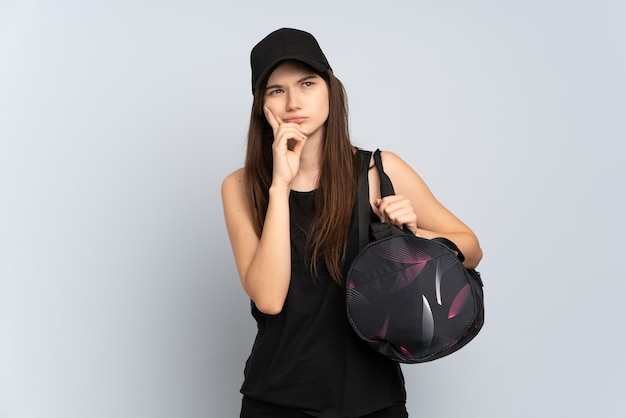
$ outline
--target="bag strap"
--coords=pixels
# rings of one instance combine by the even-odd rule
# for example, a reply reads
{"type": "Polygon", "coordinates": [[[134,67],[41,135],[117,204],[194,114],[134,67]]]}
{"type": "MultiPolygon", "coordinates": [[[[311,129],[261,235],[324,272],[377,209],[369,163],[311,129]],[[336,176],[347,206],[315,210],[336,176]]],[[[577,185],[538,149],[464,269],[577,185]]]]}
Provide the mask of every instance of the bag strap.
{"type": "Polygon", "coordinates": [[[369,151],[361,150],[361,169],[358,181],[358,203],[357,207],[358,221],[358,230],[359,248],[364,248],[370,241],[370,237],[374,240],[378,240],[396,234],[411,233],[394,227],[388,224],[376,223],[372,223],[370,217],[370,203],[368,173],[370,161],[373,154],[375,165],[379,174],[381,196],[384,197],[395,194],[391,181],[384,171],[381,156],[381,152],[378,148],[374,153],[369,151]]]}
{"type": "Polygon", "coordinates": [[[370,241],[370,231],[373,239],[377,240],[396,233],[403,233],[398,229],[391,230],[391,227],[387,224],[372,224],[370,220],[369,183],[368,178],[369,164],[373,154],[374,160],[380,179],[380,191],[382,197],[390,196],[396,194],[391,181],[385,172],[383,168],[380,148],[373,153],[369,151],[361,150],[361,169],[358,181],[358,203],[357,207],[358,219],[358,226],[359,248],[365,247],[370,241]]]}
{"type": "MultiPolygon", "coordinates": [[[[375,149],[377,150],[373,153],[374,161],[378,171],[380,180],[380,188],[381,198],[395,194],[392,182],[388,176],[384,171],[382,163],[381,153],[380,149],[375,149]]],[[[455,243],[448,239],[443,237],[437,237],[430,240],[435,241],[447,246],[451,250],[457,253],[457,257],[462,263],[465,259],[463,254],[455,243]]],[[[363,241],[363,235],[365,235],[365,244],[367,244],[368,230],[365,228],[365,234],[362,234],[362,228],[360,225],[359,234],[360,245],[363,241]]],[[[369,191],[366,189],[367,195],[365,196],[366,202],[369,206],[369,191]]],[[[365,182],[367,186],[367,169],[366,167],[365,176],[365,182]]],[[[369,156],[367,164],[369,167],[369,156]]],[[[361,195],[359,195],[359,200],[361,200],[361,195]]],[[[368,226],[369,222],[367,222],[368,226]]]]}
{"type": "Polygon", "coordinates": [[[372,153],[370,151],[360,150],[361,158],[361,168],[358,180],[358,202],[357,206],[358,224],[358,229],[359,249],[365,247],[369,242],[370,209],[369,200],[369,192],[368,171],[372,153]]]}
{"type": "Polygon", "coordinates": [[[374,161],[377,168],[380,180],[380,187],[381,197],[385,197],[395,195],[394,189],[390,179],[384,171],[382,163],[381,154],[380,148],[374,152],[374,161]]]}
{"type": "Polygon", "coordinates": [[[430,240],[435,241],[436,241],[441,243],[445,245],[453,251],[457,252],[457,257],[460,261],[461,263],[464,262],[465,258],[463,254],[455,243],[448,239],[443,237],[437,237],[430,240]]]}

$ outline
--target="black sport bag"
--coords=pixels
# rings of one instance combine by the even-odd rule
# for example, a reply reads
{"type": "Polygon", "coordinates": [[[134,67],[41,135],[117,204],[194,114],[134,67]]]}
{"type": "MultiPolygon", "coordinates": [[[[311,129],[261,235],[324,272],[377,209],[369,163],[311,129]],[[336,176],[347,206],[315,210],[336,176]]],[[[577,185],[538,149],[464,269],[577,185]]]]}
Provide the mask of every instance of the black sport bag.
{"type": "MultiPolygon", "coordinates": [[[[418,363],[430,361],[451,354],[464,346],[478,334],[484,323],[483,284],[479,273],[473,269],[466,269],[462,264],[464,257],[455,244],[444,238],[424,239],[386,223],[370,223],[369,189],[367,175],[371,152],[362,151],[363,167],[360,175],[358,205],[360,252],[353,261],[346,278],[348,320],[359,337],[375,350],[396,361],[404,363],[418,363]]],[[[374,158],[381,180],[381,197],[394,194],[393,187],[382,166],[379,149],[375,151],[374,158]]]]}

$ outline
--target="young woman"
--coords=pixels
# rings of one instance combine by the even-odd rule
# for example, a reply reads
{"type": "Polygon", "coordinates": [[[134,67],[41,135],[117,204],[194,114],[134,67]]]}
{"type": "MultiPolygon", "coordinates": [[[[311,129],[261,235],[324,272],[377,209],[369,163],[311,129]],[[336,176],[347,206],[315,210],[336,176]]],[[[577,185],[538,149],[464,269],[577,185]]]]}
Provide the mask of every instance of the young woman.
{"type": "MultiPolygon", "coordinates": [[[[251,54],[253,100],[245,166],[226,177],[222,185],[222,197],[227,228],[242,286],[252,302],[252,314],[258,325],[258,333],[244,371],[241,418],[282,417],[346,417],[395,418],[406,417],[404,380],[398,364],[377,353],[361,342],[347,322],[343,278],[359,247],[353,215],[357,197],[357,179],[361,164],[359,152],[350,142],[343,86],[333,73],[314,36],[302,31],[284,28],[271,33],[254,47],[251,54]]],[[[465,256],[465,267],[475,267],[483,256],[475,234],[437,201],[418,174],[398,156],[390,152],[382,152],[382,161],[397,194],[380,199],[378,175],[371,162],[369,173],[372,215],[426,238],[442,236],[454,241],[465,256]]]]}

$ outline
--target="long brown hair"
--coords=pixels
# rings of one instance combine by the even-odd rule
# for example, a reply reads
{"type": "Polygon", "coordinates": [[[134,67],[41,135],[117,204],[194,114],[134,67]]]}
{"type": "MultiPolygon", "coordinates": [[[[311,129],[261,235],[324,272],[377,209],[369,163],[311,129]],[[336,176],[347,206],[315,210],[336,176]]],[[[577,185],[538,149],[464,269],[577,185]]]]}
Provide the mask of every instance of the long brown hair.
{"type": "MultiPolygon", "coordinates": [[[[357,194],[357,181],[360,164],[360,156],[354,150],[350,140],[348,124],[348,109],[344,87],[331,70],[318,74],[326,81],[329,91],[329,114],[321,149],[320,172],[317,189],[313,192],[316,210],[310,229],[307,233],[307,246],[311,251],[310,265],[313,275],[317,275],[317,260],[322,257],[334,281],[338,284],[342,284],[341,264],[345,256],[350,227],[350,222],[357,194]]],[[[255,223],[257,235],[261,235],[269,200],[269,190],[272,180],[273,159],[272,154],[273,131],[265,118],[263,110],[263,96],[267,79],[254,93],[248,136],[246,159],[244,168],[248,194],[248,200],[255,223]]]]}

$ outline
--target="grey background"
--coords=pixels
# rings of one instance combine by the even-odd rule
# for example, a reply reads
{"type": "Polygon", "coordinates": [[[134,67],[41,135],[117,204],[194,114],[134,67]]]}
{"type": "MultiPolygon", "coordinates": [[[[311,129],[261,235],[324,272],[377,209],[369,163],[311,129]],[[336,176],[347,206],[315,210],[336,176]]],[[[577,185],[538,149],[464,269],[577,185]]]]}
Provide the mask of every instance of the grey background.
{"type": "Polygon", "coordinates": [[[476,341],[456,354],[432,363],[405,367],[411,417],[612,417],[626,414],[623,320],[626,287],[623,264],[626,88],[626,3],[622,1],[381,1],[243,2],[109,0],[99,1],[0,0],[0,418],[237,417],[243,366],[256,330],[239,283],[223,222],[219,188],[223,177],[242,164],[250,102],[248,51],[262,36],[284,25],[314,32],[349,94],[353,140],[361,147],[390,149],[402,156],[423,176],[438,198],[477,232],[486,255],[480,267],[486,283],[487,323],[476,341]]]}

